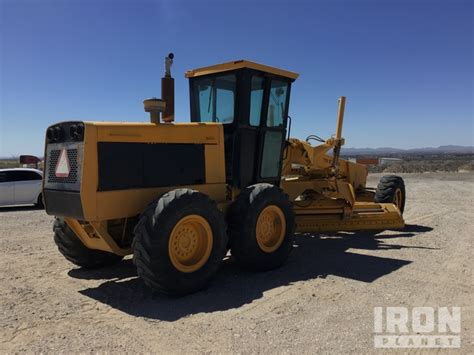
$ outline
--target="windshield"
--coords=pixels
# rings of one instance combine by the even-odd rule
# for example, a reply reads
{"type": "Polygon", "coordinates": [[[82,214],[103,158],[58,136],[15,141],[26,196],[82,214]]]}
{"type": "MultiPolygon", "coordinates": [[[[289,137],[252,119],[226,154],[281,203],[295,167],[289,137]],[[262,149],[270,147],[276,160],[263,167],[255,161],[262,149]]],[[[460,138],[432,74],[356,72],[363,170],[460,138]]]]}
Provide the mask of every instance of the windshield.
{"type": "Polygon", "coordinates": [[[210,122],[231,123],[234,119],[235,96],[236,88],[236,76],[234,74],[230,75],[203,78],[194,80],[194,90],[197,107],[198,121],[203,122],[210,122]]]}

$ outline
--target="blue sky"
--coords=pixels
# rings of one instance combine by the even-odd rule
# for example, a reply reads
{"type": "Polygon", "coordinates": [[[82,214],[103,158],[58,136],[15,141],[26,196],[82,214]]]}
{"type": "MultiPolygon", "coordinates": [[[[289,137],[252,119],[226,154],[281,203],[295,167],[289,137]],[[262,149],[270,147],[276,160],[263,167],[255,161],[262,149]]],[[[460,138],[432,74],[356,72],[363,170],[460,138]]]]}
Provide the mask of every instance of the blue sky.
{"type": "Polygon", "coordinates": [[[178,122],[189,121],[188,85],[183,73],[188,69],[243,58],[298,72],[302,76],[293,84],[290,114],[293,119],[292,136],[303,138],[312,133],[327,137],[334,133],[338,95],[347,96],[344,136],[349,147],[373,147],[388,146],[406,148],[451,144],[472,145],[474,140],[473,125],[473,27],[474,2],[458,0],[302,1],[187,1],[37,0],[0,0],[1,31],[0,156],[23,154],[42,154],[45,127],[53,123],[65,120],[145,121],[149,118],[143,110],[142,99],[160,95],[160,79],[163,73],[163,57],[170,51],[175,53],[176,116],[178,122]]]}

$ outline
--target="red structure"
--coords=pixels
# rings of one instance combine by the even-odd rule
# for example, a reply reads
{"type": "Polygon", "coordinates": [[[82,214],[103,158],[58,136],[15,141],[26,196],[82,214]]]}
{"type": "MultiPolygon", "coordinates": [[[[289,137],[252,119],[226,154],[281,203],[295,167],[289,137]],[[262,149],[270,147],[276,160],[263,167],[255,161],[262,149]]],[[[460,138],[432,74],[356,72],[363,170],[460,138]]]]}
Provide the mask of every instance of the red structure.
{"type": "Polygon", "coordinates": [[[371,158],[365,157],[363,158],[356,158],[356,162],[359,164],[367,165],[378,165],[379,161],[378,158],[371,158]]]}
{"type": "Polygon", "coordinates": [[[35,156],[29,155],[21,155],[20,158],[20,164],[30,165],[34,165],[36,169],[37,167],[38,169],[38,164],[41,160],[41,159],[35,156]]]}

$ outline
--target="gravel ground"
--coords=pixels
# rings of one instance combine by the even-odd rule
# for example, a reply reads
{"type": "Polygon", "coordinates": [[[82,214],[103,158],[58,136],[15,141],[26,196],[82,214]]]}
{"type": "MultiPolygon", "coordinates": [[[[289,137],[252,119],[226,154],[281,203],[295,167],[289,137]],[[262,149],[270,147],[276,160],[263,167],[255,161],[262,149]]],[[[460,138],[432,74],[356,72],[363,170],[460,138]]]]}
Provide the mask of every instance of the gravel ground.
{"type": "MultiPolygon", "coordinates": [[[[264,273],[251,273],[240,270],[230,258],[224,262],[216,278],[207,290],[181,298],[171,298],[151,293],[137,277],[131,260],[127,259],[118,266],[94,271],[84,271],[69,264],[58,252],[52,238],[52,218],[42,211],[28,208],[0,208],[0,313],[0,352],[63,352],[242,353],[370,353],[375,352],[373,345],[373,307],[378,306],[405,306],[462,307],[461,353],[474,353],[474,338],[472,258],[474,174],[437,174],[405,175],[408,197],[405,214],[406,230],[377,233],[337,233],[326,235],[296,235],[295,248],[286,265],[277,270],[264,273]]],[[[373,187],[380,176],[369,177],[373,187]]]]}

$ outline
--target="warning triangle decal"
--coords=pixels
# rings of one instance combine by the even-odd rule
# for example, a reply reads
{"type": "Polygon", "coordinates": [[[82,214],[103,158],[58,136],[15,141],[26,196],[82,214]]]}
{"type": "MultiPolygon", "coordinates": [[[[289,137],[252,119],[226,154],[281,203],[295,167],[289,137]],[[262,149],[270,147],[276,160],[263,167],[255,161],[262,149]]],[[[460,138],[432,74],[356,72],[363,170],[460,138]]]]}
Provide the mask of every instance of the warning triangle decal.
{"type": "Polygon", "coordinates": [[[66,149],[62,149],[59,159],[56,166],[55,175],[58,177],[68,177],[70,172],[69,160],[68,159],[66,149]]]}

